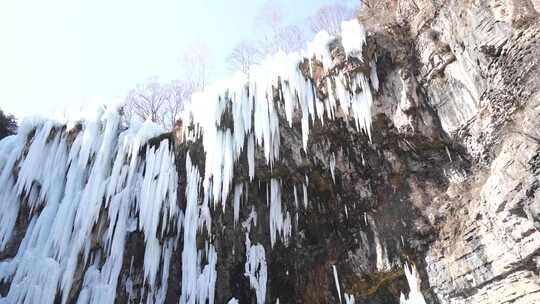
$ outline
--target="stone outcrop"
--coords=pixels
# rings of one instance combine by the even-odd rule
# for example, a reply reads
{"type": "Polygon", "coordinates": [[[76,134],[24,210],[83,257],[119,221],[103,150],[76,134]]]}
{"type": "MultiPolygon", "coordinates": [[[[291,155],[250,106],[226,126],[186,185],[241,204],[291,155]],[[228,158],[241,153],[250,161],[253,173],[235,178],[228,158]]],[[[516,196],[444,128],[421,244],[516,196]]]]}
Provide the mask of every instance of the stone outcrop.
{"type": "MultiPolygon", "coordinates": [[[[346,57],[338,39],[331,44],[334,68],[326,73],[316,61],[306,61],[299,66],[305,77],[313,78],[316,94],[321,97],[331,95],[324,79],[338,70],[349,76],[371,73],[371,61],[376,62],[378,83],[371,78],[370,86],[374,89],[372,136],[357,131],[353,120],[338,112],[335,120],[312,122],[306,153],[302,148],[301,117],[295,112],[291,128],[280,111],[280,158],[269,168],[262,151],[256,150],[254,182],[249,182],[247,153],[243,154],[234,169],[233,187],[242,185],[247,196],[242,200],[238,223],[234,222],[233,208],[212,208],[211,235],[203,229],[197,240],[197,248],[205,248],[205,240],[211,239],[217,253],[215,303],[226,303],[233,297],[241,303],[256,303],[256,295],[246,277],[246,237],[264,247],[268,272],[266,303],[281,303],[338,303],[345,294],[354,296],[356,304],[399,303],[400,293],[409,293],[403,265],[416,265],[422,283],[421,289],[427,303],[540,303],[540,37],[539,0],[387,0],[373,16],[368,8],[360,17],[369,31],[362,60],[346,57]],[[271,246],[268,199],[270,180],[280,180],[283,212],[291,215],[291,236],[271,246]],[[334,268],[339,277],[339,294],[333,272],[334,268]]],[[[145,235],[134,227],[126,239],[116,294],[117,303],[144,302],[149,295],[144,273],[145,235]]],[[[174,131],[151,139],[147,144],[155,147],[165,140],[171,143],[178,173],[177,206],[186,209],[186,155],[202,170],[206,167],[202,140],[185,140],[183,129],[194,127],[178,122],[174,131]]],[[[182,247],[177,245],[170,256],[165,303],[179,303],[182,278],[182,247]]],[[[15,256],[33,211],[21,208],[12,238],[0,253],[0,261],[15,256]]],[[[89,267],[81,262],[66,302],[75,302],[83,285],[83,271],[89,267]]],[[[225,111],[219,126],[234,126],[230,113],[225,111]]],[[[97,234],[109,224],[103,215],[94,226],[97,234]]],[[[10,282],[0,282],[0,295],[5,296],[10,288],[10,282]]],[[[93,250],[99,251],[103,246],[97,236],[91,240],[93,250]]],[[[278,105],[282,101],[277,87],[272,101],[278,105]]],[[[233,197],[229,195],[227,206],[233,206],[233,197]]]]}
{"type": "MultiPolygon", "coordinates": [[[[310,156],[301,153],[299,128],[283,128],[280,134],[285,156],[271,173],[261,159],[256,171],[261,182],[277,176],[287,185],[284,201],[294,202],[292,185],[299,186],[305,178],[309,179],[309,207],[300,212],[288,246],[269,247],[269,302],[279,298],[281,303],[327,303],[339,301],[331,269],[335,264],[340,275],[341,292],[354,295],[357,303],[398,303],[400,292],[407,289],[402,270],[403,262],[415,263],[420,270],[424,295],[428,303],[534,303],[540,300],[539,262],[540,247],[539,216],[540,204],[538,164],[540,139],[540,75],[538,69],[540,29],[536,1],[398,1],[397,16],[387,23],[371,26],[364,58],[376,59],[380,88],[375,98],[373,140],[354,132],[350,122],[343,118],[323,125],[315,124],[309,142],[310,156]],[[335,183],[330,174],[332,154],[335,159],[335,183]]],[[[225,263],[221,269],[230,273],[230,280],[218,280],[218,298],[223,300],[235,295],[243,304],[253,297],[231,278],[242,277],[242,245],[233,245],[236,256],[219,256],[225,263]]],[[[338,42],[333,52],[335,66],[353,74],[370,70],[358,62],[346,62],[338,42]]],[[[216,239],[239,242],[226,217],[218,225],[224,233],[216,239]]],[[[266,240],[269,232],[261,225],[252,234],[252,239],[266,240]]],[[[259,196],[255,201],[265,201],[266,191],[260,188],[249,190],[259,196]]],[[[324,74],[315,72],[314,82],[323,84],[324,74]]],[[[329,94],[321,84],[316,90],[319,95],[329,94]]],[[[265,209],[257,208],[259,215],[266,219],[265,209]]],[[[250,209],[244,209],[240,218],[247,218],[250,209]]]]}
{"type": "MultiPolygon", "coordinates": [[[[446,170],[448,178],[446,186],[432,187],[441,191],[432,197],[410,198],[417,203],[426,205],[422,212],[435,232],[434,240],[422,254],[426,266],[425,273],[430,289],[435,295],[434,302],[447,303],[535,303],[540,301],[539,257],[540,249],[540,234],[538,222],[538,210],[540,206],[539,177],[536,167],[539,153],[540,101],[540,75],[538,65],[538,57],[540,50],[540,26],[538,16],[538,1],[487,1],[417,1],[418,11],[414,10],[400,19],[409,20],[398,25],[401,31],[408,32],[412,49],[408,64],[412,68],[421,92],[420,101],[435,111],[451,146],[462,148],[463,154],[448,153],[454,162],[463,158],[470,162],[470,168],[446,170]]],[[[418,104],[417,97],[412,97],[409,102],[400,102],[397,110],[406,114],[393,116],[415,121],[405,110],[411,107],[401,105],[418,104]]],[[[380,29],[374,35],[392,35],[388,24],[387,29],[380,29]]],[[[431,168],[435,171],[445,168],[431,168]]],[[[402,3],[415,1],[397,1],[402,3]]]]}

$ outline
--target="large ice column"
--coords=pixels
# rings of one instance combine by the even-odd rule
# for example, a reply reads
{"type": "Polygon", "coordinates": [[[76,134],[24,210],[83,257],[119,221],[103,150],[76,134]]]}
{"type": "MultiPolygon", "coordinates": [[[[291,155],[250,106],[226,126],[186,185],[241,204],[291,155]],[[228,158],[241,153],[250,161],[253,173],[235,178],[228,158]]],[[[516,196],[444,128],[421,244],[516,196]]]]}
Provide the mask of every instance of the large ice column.
{"type": "MultiPolygon", "coordinates": [[[[247,74],[237,73],[231,79],[217,83],[194,95],[184,114],[186,138],[193,141],[202,138],[205,154],[204,172],[195,166],[188,155],[186,162],[186,209],[181,211],[176,200],[178,180],[174,153],[168,140],[150,144],[149,140],[164,131],[151,122],[131,122],[126,129],[121,126],[117,110],[105,110],[83,122],[71,126],[47,120],[37,119],[24,121],[17,135],[0,140],[0,221],[0,250],[5,249],[12,236],[17,218],[23,211],[29,218],[29,224],[15,256],[0,263],[0,280],[11,282],[11,288],[1,301],[10,303],[29,302],[52,303],[58,295],[63,303],[76,300],[80,303],[114,303],[128,236],[133,231],[142,232],[145,242],[143,272],[145,290],[141,292],[144,302],[163,303],[167,292],[168,272],[174,250],[182,245],[182,286],[180,303],[213,303],[217,276],[217,251],[207,238],[204,249],[198,248],[198,237],[204,229],[211,236],[212,210],[225,210],[227,201],[233,201],[234,225],[240,221],[242,196],[256,177],[256,166],[267,165],[271,171],[280,157],[282,124],[301,128],[303,151],[310,153],[309,131],[318,119],[322,124],[335,118],[338,110],[361,131],[371,137],[372,88],[377,90],[379,85],[374,61],[369,61],[370,75],[352,75],[346,72],[328,73],[334,66],[329,44],[339,38],[322,31],[303,51],[291,53],[279,52],[269,56],[259,64],[250,67],[247,74]],[[249,180],[235,186],[233,192],[235,167],[240,160],[247,162],[249,180]],[[328,87],[330,94],[322,100],[314,90],[321,83],[328,87]],[[72,299],[74,286],[78,286],[79,279],[82,283],[79,299],[72,299]],[[316,79],[320,76],[315,66],[322,69],[326,79],[316,79]],[[309,71],[301,70],[300,65],[308,61],[309,71]],[[257,156],[264,162],[255,162],[257,156]]],[[[271,179],[269,186],[269,210],[270,242],[272,247],[280,237],[286,246],[292,231],[291,214],[282,207],[281,180],[271,179]]],[[[246,245],[246,273],[260,303],[265,302],[267,274],[264,246],[246,245]]],[[[347,56],[367,61],[373,58],[362,58],[366,41],[365,32],[357,21],[349,21],[342,25],[341,40],[347,56]]],[[[307,176],[301,199],[295,191],[295,205],[303,198],[304,208],[308,206],[307,176]]],[[[249,222],[257,223],[255,211],[250,214],[249,222]]],[[[336,160],[331,160],[332,177],[336,160]]]]}
{"type": "Polygon", "coordinates": [[[270,185],[270,203],[269,222],[271,243],[272,247],[275,243],[277,238],[283,231],[283,216],[282,212],[281,191],[281,186],[278,180],[272,178],[270,185]]]}
{"type": "Polygon", "coordinates": [[[206,244],[206,248],[204,252],[197,249],[197,233],[200,219],[199,218],[200,211],[199,202],[199,190],[201,183],[201,178],[197,167],[192,164],[190,157],[188,153],[186,160],[186,207],[184,219],[184,242],[182,254],[182,287],[180,300],[179,304],[190,303],[214,303],[215,287],[217,276],[216,268],[217,260],[217,254],[213,245],[206,244]],[[204,253],[208,262],[204,267],[201,266],[203,253],[204,253]]]}
{"type": "Polygon", "coordinates": [[[63,302],[68,302],[76,273],[85,272],[82,288],[79,295],[78,303],[114,303],[124,252],[126,236],[131,231],[129,225],[135,215],[146,240],[144,267],[145,278],[151,293],[158,282],[156,275],[167,250],[157,241],[182,214],[176,205],[177,176],[174,164],[174,156],[166,141],[155,147],[145,147],[145,158],[141,158],[139,153],[148,140],[163,132],[152,123],[134,124],[126,130],[119,130],[120,116],[114,109],[100,112],[76,128],[69,129],[63,124],[47,120],[23,120],[19,133],[0,142],[0,169],[1,203],[6,205],[0,216],[0,244],[3,248],[11,237],[14,222],[20,212],[28,212],[29,224],[16,254],[13,258],[0,263],[0,280],[11,282],[10,289],[2,301],[9,303],[35,302],[52,304],[59,293],[63,302]]]}
{"type": "MultiPolygon", "coordinates": [[[[369,57],[370,75],[351,75],[340,72],[336,75],[328,72],[333,68],[333,59],[329,49],[330,43],[338,38],[321,31],[307,46],[306,50],[290,53],[279,52],[268,56],[259,64],[251,66],[247,74],[237,73],[231,79],[217,83],[194,95],[188,106],[184,118],[187,124],[193,123],[194,128],[186,128],[186,138],[194,140],[201,136],[206,156],[203,186],[205,193],[205,201],[211,200],[216,204],[220,201],[223,209],[233,183],[234,162],[239,160],[242,151],[246,151],[249,168],[249,176],[252,181],[255,173],[255,152],[259,151],[271,169],[280,156],[280,123],[284,120],[292,128],[295,117],[299,117],[301,129],[303,149],[308,153],[309,131],[317,118],[324,123],[324,119],[334,119],[337,105],[346,116],[350,116],[358,130],[365,132],[371,139],[371,124],[372,86],[376,91],[379,85],[374,61],[369,57]],[[313,65],[321,63],[323,71],[329,74],[323,83],[328,85],[329,95],[321,101],[315,92],[315,80],[320,81],[313,70],[313,65]],[[308,75],[301,71],[299,66],[307,60],[309,68],[308,75]],[[298,115],[292,115],[297,111],[298,115]]],[[[341,40],[347,56],[364,60],[362,51],[366,43],[366,36],[362,26],[355,20],[343,22],[341,40]]]]}
{"type": "Polygon", "coordinates": [[[198,216],[199,212],[198,203],[199,198],[198,193],[201,180],[198,170],[191,162],[189,153],[186,160],[186,206],[184,220],[184,242],[182,254],[182,290],[180,303],[195,303],[197,292],[197,281],[199,273],[197,261],[197,254],[196,239],[198,223],[198,216]]]}
{"type": "Polygon", "coordinates": [[[233,202],[234,202],[233,206],[234,222],[235,227],[237,223],[238,223],[240,210],[240,204],[241,198],[243,191],[243,184],[239,184],[235,186],[234,197],[233,202]]]}
{"type": "Polygon", "coordinates": [[[268,278],[267,266],[264,247],[260,244],[252,245],[248,234],[246,234],[246,253],[245,276],[249,279],[250,285],[255,291],[256,296],[257,300],[257,304],[261,304],[265,303],[266,297],[266,286],[268,278]]]}
{"type": "Polygon", "coordinates": [[[25,141],[22,136],[10,136],[0,140],[0,189],[5,189],[0,192],[0,215],[0,238],[0,250],[4,250],[12,234],[20,207],[17,191],[14,191],[16,182],[16,178],[12,174],[15,164],[24,146],[25,141]]]}
{"type": "Polygon", "coordinates": [[[270,187],[269,220],[270,235],[271,245],[273,247],[279,237],[286,246],[288,245],[288,242],[292,232],[292,224],[291,217],[289,212],[283,213],[282,209],[282,205],[281,194],[282,188],[281,181],[276,179],[271,179],[270,183],[270,187]]]}

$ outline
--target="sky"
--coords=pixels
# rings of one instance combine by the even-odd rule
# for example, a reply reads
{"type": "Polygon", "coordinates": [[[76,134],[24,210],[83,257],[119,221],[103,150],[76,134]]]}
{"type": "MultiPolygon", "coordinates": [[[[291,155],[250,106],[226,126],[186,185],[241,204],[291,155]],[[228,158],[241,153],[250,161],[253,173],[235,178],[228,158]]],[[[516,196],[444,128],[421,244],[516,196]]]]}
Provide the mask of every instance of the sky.
{"type": "MultiPolygon", "coordinates": [[[[226,57],[238,41],[249,38],[256,30],[256,18],[267,0],[53,0],[1,0],[0,5],[0,109],[20,117],[33,115],[52,116],[61,112],[77,111],[84,107],[120,102],[131,88],[155,75],[164,80],[178,78],[182,68],[179,58],[186,47],[201,42],[207,46],[211,55],[210,82],[227,76],[226,57]]],[[[272,0],[283,9],[288,24],[300,24],[321,6],[336,0],[272,0]]]]}

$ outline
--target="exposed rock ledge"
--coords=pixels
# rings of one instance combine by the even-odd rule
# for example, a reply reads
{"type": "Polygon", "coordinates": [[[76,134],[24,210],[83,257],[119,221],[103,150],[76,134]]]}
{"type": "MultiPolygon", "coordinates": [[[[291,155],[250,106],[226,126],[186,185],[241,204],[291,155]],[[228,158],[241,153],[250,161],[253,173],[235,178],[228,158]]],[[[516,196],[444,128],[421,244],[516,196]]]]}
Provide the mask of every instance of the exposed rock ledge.
{"type": "MultiPolygon", "coordinates": [[[[356,303],[399,303],[399,295],[408,288],[402,268],[404,263],[416,264],[422,279],[422,291],[428,303],[540,303],[540,25],[537,0],[399,0],[389,2],[397,13],[384,24],[362,15],[371,32],[364,58],[376,60],[380,88],[374,100],[372,140],[353,129],[345,117],[326,123],[315,122],[308,141],[309,156],[303,152],[299,118],[295,117],[292,129],[281,123],[282,158],[269,171],[261,151],[257,151],[255,180],[264,185],[248,184],[250,200],[264,224],[254,226],[248,234],[266,247],[268,270],[267,303],[337,303],[341,297],[337,292],[332,271],[334,265],[339,274],[341,291],[355,297],[356,303]],[[282,180],[284,208],[293,214],[294,186],[300,190],[307,176],[309,205],[298,210],[298,220],[287,246],[280,242],[270,249],[266,183],[277,176],[282,180]]],[[[245,277],[245,231],[233,222],[232,208],[212,211],[212,238],[217,251],[216,303],[225,303],[234,296],[241,303],[256,303],[256,297],[245,277]]],[[[144,256],[144,234],[133,230],[126,241],[116,298],[117,303],[144,301],[148,295],[142,267],[144,256]]],[[[184,172],[187,152],[201,168],[205,167],[201,142],[183,143],[175,132],[151,140],[149,145],[158,145],[163,140],[175,141],[175,161],[179,172],[184,172]]],[[[165,297],[165,303],[177,303],[181,293],[181,249],[175,248],[172,253],[165,297]]],[[[14,257],[28,224],[27,215],[40,210],[19,210],[12,239],[0,253],[0,261],[14,257]]],[[[360,62],[344,62],[337,42],[333,54],[338,66],[350,73],[366,73],[370,70],[360,62]]],[[[82,273],[77,272],[67,302],[75,302],[84,283],[82,273]]],[[[185,209],[186,175],[178,174],[178,204],[185,209]]],[[[235,169],[235,184],[243,184],[249,169],[244,159],[235,169]]],[[[101,217],[94,228],[99,234],[109,223],[101,217]]],[[[0,294],[3,298],[10,288],[10,282],[0,282],[0,294]]],[[[250,207],[240,209],[241,221],[250,218],[250,207]]],[[[96,239],[91,239],[93,250],[102,246],[96,239]]],[[[323,86],[317,86],[317,94],[328,94],[323,86]]],[[[327,76],[315,73],[315,84],[327,76]]],[[[80,265],[80,272],[89,265],[80,265]]]]}
{"type": "Polygon", "coordinates": [[[436,232],[434,240],[423,254],[430,289],[439,303],[540,303],[540,217],[540,177],[539,173],[540,145],[540,72],[538,67],[540,50],[539,1],[489,1],[418,1],[419,12],[406,17],[412,35],[415,55],[410,57],[418,68],[416,76],[426,103],[436,111],[444,129],[450,135],[454,147],[461,146],[465,148],[465,158],[471,161],[471,168],[450,173],[448,185],[439,193],[429,198],[414,199],[436,232]]]}

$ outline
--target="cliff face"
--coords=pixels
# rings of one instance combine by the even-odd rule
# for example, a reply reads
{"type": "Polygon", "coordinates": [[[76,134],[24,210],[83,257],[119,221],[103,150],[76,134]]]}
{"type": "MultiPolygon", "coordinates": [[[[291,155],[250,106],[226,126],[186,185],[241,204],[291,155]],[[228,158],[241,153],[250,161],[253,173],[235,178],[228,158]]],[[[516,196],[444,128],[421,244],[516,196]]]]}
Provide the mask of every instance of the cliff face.
{"type": "MultiPolygon", "coordinates": [[[[540,301],[538,267],[540,234],[538,230],[539,188],[538,164],[540,137],[539,94],[540,78],[538,63],[540,37],[538,17],[538,1],[397,1],[397,22],[377,23],[378,19],[363,18],[373,32],[369,38],[376,52],[381,89],[375,99],[377,120],[374,124],[374,140],[370,147],[374,147],[384,165],[374,164],[367,179],[380,187],[361,189],[376,199],[366,212],[374,219],[374,233],[382,237],[386,253],[399,252],[423,266],[423,292],[429,303],[534,303],[540,301]],[[400,234],[405,237],[405,243],[398,246],[400,234]],[[383,180],[376,180],[379,173],[383,180]]],[[[344,290],[357,296],[356,302],[375,303],[379,293],[392,293],[392,273],[376,267],[378,259],[360,259],[366,247],[356,249],[337,246],[347,252],[348,259],[338,264],[344,273],[354,274],[349,284],[344,283],[344,290]],[[370,275],[381,278],[382,285],[370,280],[363,290],[354,290],[355,282],[370,275]],[[372,267],[370,271],[360,268],[358,264],[372,267]]],[[[351,171],[339,162],[350,163],[350,159],[340,158],[335,167],[344,180],[351,171]]],[[[357,167],[353,172],[367,171],[357,167]]],[[[390,254],[390,261],[398,260],[390,254]]]]}
{"type": "MultiPolygon", "coordinates": [[[[411,91],[419,92],[414,98],[402,99],[394,113],[394,125],[402,136],[410,133],[410,124],[418,126],[412,133],[430,134],[423,129],[425,119],[418,119],[417,111],[407,112],[411,105],[426,106],[434,110],[444,132],[449,137],[444,141],[459,152],[449,151],[452,169],[437,163],[429,172],[444,172],[445,182],[430,181],[435,185],[424,184],[417,188],[424,195],[408,196],[432,228],[431,239],[427,250],[419,251],[425,262],[425,277],[429,283],[429,289],[439,303],[535,303],[539,301],[538,257],[540,237],[538,229],[539,179],[537,167],[539,151],[539,85],[538,57],[540,38],[538,15],[539,2],[530,1],[399,1],[399,7],[413,7],[409,10],[401,9],[402,27],[389,25],[386,29],[375,29],[374,39],[391,52],[389,57],[398,61],[401,69],[412,71],[411,91]],[[400,55],[392,54],[392,46],[386,47],[384,40],[397,41],[404,32],[408,32],[402,50],[408,53],[400,55]],[[466,166],[458,165],[459,161],[464,161],[466,166]]],[[[384,104],[392,104],[398,95],[394,90],[384,104]]],[[[382,80],[384,93],[392,82],[382,80]]]]}
{"type": "Polygon", "coordinates": [[[466,158],[471,160],[473,167],[431,202],[433,209],[426,215],[441,221],[431,221],[436,227],[437,237],[425,254],[426,270],[431,288],[442,303],[534,303],[540,301],[538,270],[538,259],[540,240],[538,221],[540,199],[538,191],[539,179],[537,167],[539,152],[539,85],[538,55],[540,43],[540,33],[538,24],[538,2],[524,1],[451,1],[441,5],[433,5],[433,16],[429,19],[430,30],[417,29],[417,48],[421,71],[441,64],[427,59],[440,57],[444,68],[433,78],[426,76],[420,80],[427,97],[426,101],[436,110],[446,132],[452,136],[452,142],[465,148],[466,158]],[[435,44],[429,40],[430,31],[437,32],[435,44]],[[443,53],[429,45],[445,45],[443,53]]]}
{"type": "MultiPolygon", "coordinates": [[[[352,56],[349,37],[330,41],[329,57],[305,59],[297,67],[309,90],[296,92],[299,103],[315,94],[317,100],[350,99],[350,113],[328,102],[318,120],[307,102],[291,112],[287,100],[292,81],[273,81],[267,94],[257,95],[258,86],[249,86],[250,101],[240,101],[241,106],[255,103],[255,108],[240,108],[219,98],[219,117],[201,129],[185,121],[186,130],[159,135],[150,125],[123,132],[116,114],[108,114],[96,123],[71,127],[52,124],[30,128],[0,144],[0,184],[7,188],[1,192],[0,235],[0,303],[32,301],[81,303],[134,302],[171,303],[276,303],[400,303],[401,293],[415,298],[417,278],[426,303],[540,303],[540,26],[538,1],[454,0],[388,1],[393,10],[388,18],[360,16],[369,31],[360,53],[352,56]],[[353,106],[370,103],[370,128],[364,110],[353,106]],[[272,106],[260,111],[257,99],[263,96],[272,106]],[[40,148],[57,158],[39,157],[40,148]],[[247,130],[237,142],[238,130],[247,130]],[[59,190],[51,185],[53,181],[63,185],[59,190]],[[256,124],[264,116],[267,125],[256,124]],[[412,264],[419,274],[408,272],[412,264]]],[[[243,85],[238,91],[228,90],[225,100],[244,90],[243,85]]],[[[216,108],[203,108],[202,118],[216,108]]]]}
{"type": "MultiPolygon", "coordinates": [[[[537,166],[539,154],[539,85],[538,57],[540,38],[538,18],[538,2],[524,1],[419,1],[406,17],[412,47],[404,65],[413,70],[418,87],[420,104],[426,105],[435,111],[448,138],[450,146],[458,149],[461,153],[449,153],[453,163],[464,159],[471,166],[449,169],[439,164],[432,171],[444,170],[447,184],[440,183],[433,187],[421,187],[422,191],[440,193],[430,196],[409,197],[419,208],[433,229],[433,240],[423,254],[429,287],[440,303],[535,303],[540,301],[538,270],[538,260],[540,236],[538,231],[539,181],[537,166]]],[[[384,37],[397,32],[393,30],[381,30],[374,35],[384,37]]],[[[419,120],[409,115],[409,121],[420,124],[419,120]]],[[[397,111],[407,108],[402,100],[397,111]]],[[[400,123],[393,120],[398,130],[400,123]]],[[[420,126],[418,133],[425,133],[420,126]]]]}

